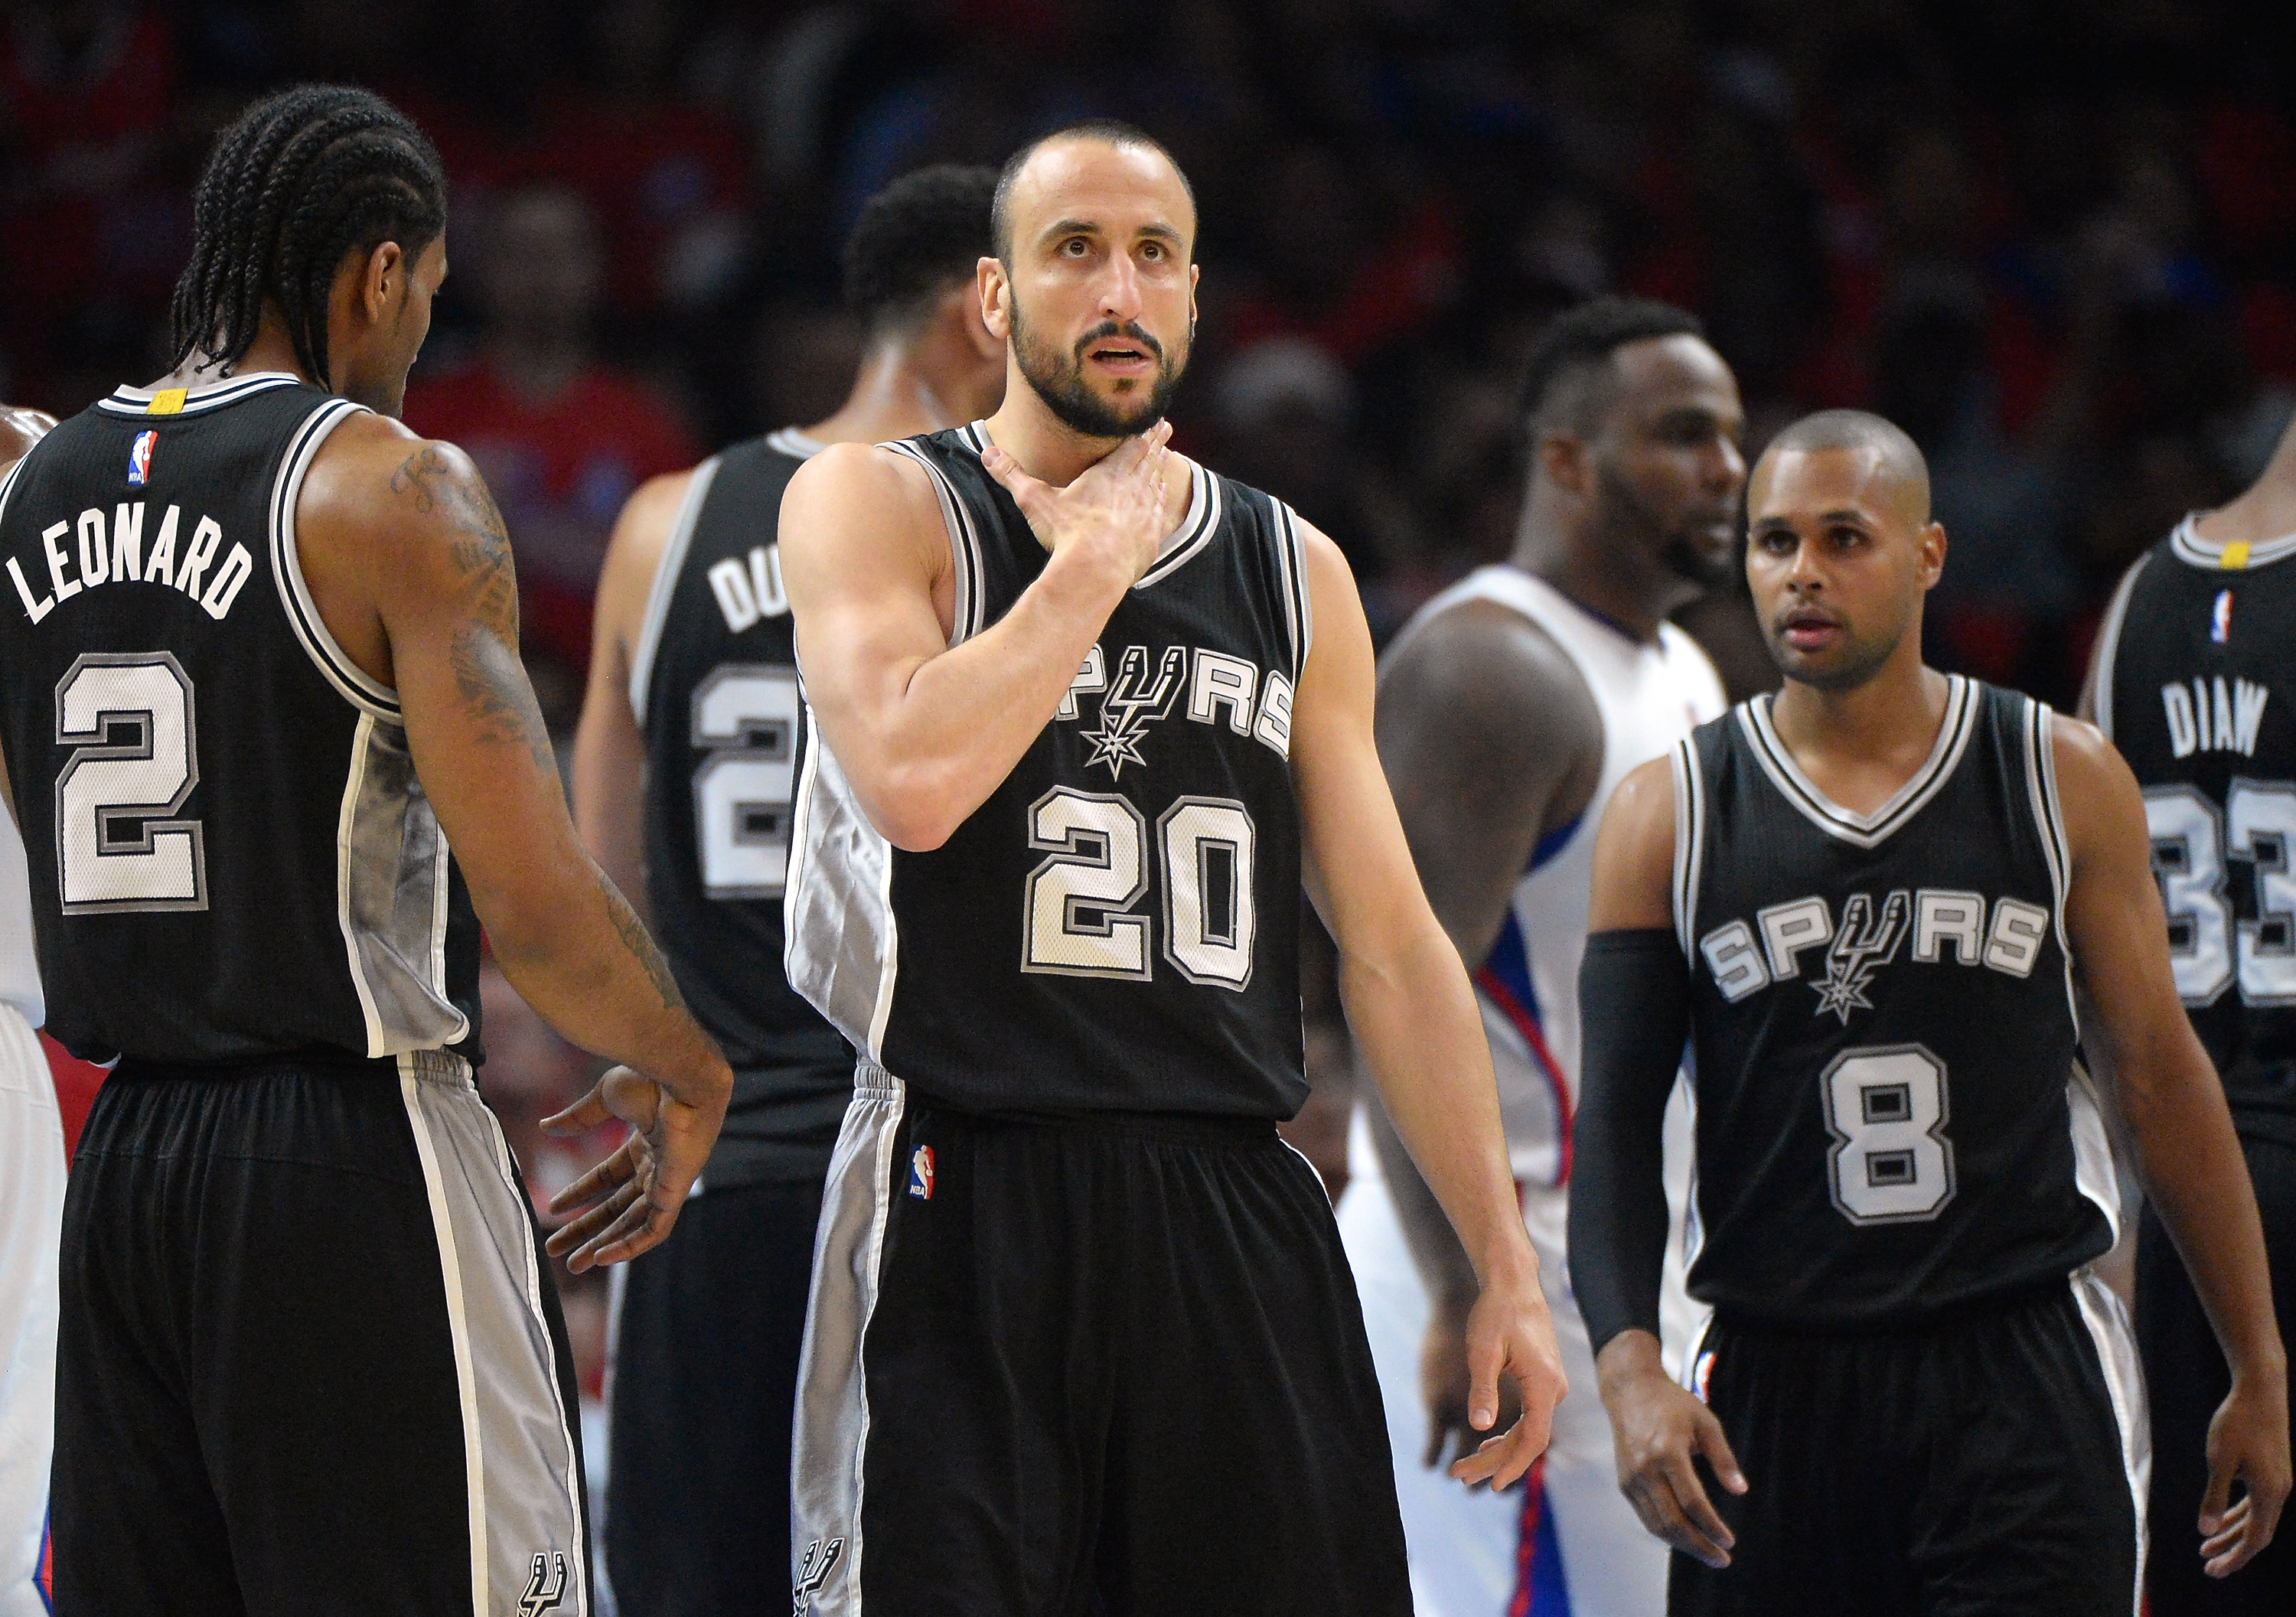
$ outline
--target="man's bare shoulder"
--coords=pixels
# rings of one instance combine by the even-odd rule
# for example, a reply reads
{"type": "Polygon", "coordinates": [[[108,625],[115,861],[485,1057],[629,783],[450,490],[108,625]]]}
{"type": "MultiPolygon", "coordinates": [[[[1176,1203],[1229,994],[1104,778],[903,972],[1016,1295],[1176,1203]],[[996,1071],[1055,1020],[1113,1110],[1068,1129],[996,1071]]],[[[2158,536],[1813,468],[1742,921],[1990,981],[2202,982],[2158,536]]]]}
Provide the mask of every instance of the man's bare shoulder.
{"type": "Polygon", "coordinates": [[[57,424],[54,417],[38,410],[0,404],[0,471],[4,471],[28,452],[37,441],[57,424]]]}
{"type": "Polygon", "coordinates": [[[1520,612],[1498,602],[1470,598],[1447,607],[1413,628],[1382,662],[1381,698],[1429,716],[1447,715],[1452,725],[1474,726],[1495,742],[1505,736],[1534,741],[1538,748],[1574,754],[1603,744],[1602,719],[1592,693],[1578,666],[1550,635],[1520,612]]]}
{"type": "Polygon", "coordinates": [[[512,567],[510,540],[503,517],[474,462],[455,444],[423,437],[389,417],[362,413],[345,419],[316,456],[297,505],[296,528],[305,565],[348,564],[375,580],[378,587],[404,583],[422,571],[447,564],[455,581],[479,574],[508,576],[512,567]]]}
{"type": "Polygon", "coordinates": [[[910,456],[874,444],[840,443],[827,446],[800,466],[784,491],[778,531],[786,563],[793,562],[801,570],[809,553],[849,554],[855,546],[913,553],[935,575],[947,565],[947,536],[938,497],[929,472],[910,456]]]}

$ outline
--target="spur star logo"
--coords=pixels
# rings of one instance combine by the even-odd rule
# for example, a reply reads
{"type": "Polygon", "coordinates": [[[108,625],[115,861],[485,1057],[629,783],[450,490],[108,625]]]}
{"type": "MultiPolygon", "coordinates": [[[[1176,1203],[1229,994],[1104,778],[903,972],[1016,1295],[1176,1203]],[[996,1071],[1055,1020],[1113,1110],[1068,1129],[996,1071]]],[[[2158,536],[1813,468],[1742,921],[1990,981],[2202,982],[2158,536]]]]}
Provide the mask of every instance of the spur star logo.
{"type": "Polygon", "coordinates": [[[1166,718],[1181,690],[1187,664],[1187,649],[1176,645],[1165,648],[1152,684],[1148,677],[1148,649],[1136,644],[1125,650],[1116,677],[1101,698],[1101,727],[1081,733],[1091,748],[1086,767],[1104,764],[1116,780],[1127,764],[1147,765],[1139,746],[1151,725],[1166,718]]]}
{"type": "Polygon", "coordinates": [[[826,1540],[816,1539],[808,1547],[802,1558],[793,1594],[792,1617],[808,1617],[813,1599],[824,1588],[841,1557],[845,1545],[841,1536],[826,1540]]]}
{"type": "Polygon", "coordinates": [[[1844,904],[1841,923],[1826,952],[1826,978],[1811,985],[1820,998],[1816,1015],[1833,1012],[1845,1026],[1853,1009],[1873,1009],[1866,992],[1875,971],[1893,958],[1906,931],[1910,895],[1901,889],[1888,894],[1878,918],[1874,914],[1871,896],[1863,892],[1851,894],[1844,904]]]}
{"type": "Polygon", "coordinates": [[[539,1617],[540,1613],[559,1607],[566,1589],[568,1572],[566,1555],[562,1551],[551,1551],[547,1555],[538,1551],[532,1557],[529,1579],[518,1604],[518,1617],[539,1617]]]}

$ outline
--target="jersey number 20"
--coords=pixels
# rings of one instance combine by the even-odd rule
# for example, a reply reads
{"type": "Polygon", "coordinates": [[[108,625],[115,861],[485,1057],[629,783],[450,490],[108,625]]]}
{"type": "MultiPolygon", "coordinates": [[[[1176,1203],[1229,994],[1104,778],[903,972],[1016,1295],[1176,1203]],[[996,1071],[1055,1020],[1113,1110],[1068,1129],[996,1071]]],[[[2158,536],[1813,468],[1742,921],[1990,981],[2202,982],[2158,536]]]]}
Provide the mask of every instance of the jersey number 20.
{"type": "Polygon", "coordinates": [[[1936,1217],[1954,1196],[1954,1152],[1943,1130],[1949,1112],[1945,1064],[1921,1045],[1859,1047],[1841,1053],[1825,1070],[1822,1081],[1827,1126],[1835,1142],[1827,1156],[1833,1201],[1843,1215],[1857,1226],[1923,1220],[1936,1217]]]}
{"type": "MultiPolygon", "coordinates": [[[[1026,973],[1151,981],[1152,916],[1131,912],[1147,892],[1151,833],[1144,814],[1127,798],[1056,788],[1033,804],[1029,817],[1030,846],[1051,854],[1026,879],[1021,969],[1026,973]]],[[[1243,805],[1228,800],[1184,796],[1160,816],[1153,840],[1162,874],[1164,954],[1188,982],[1242,991],[1250,982],[1256,924],[1253,882],[1255,828],[1243,805]]]]}
{"type": "Polygon", "coordinates": [[[202,827],[197,820],[175,818],[198,783],[194,693],[191,680],[172,654],[158,653],[86,653],[77,659],[55,689],[56,743],[75,748],[58,773],[55,790],[56,834],[61,907],[68,914],[202,910],[208,907],[202,827]]]}

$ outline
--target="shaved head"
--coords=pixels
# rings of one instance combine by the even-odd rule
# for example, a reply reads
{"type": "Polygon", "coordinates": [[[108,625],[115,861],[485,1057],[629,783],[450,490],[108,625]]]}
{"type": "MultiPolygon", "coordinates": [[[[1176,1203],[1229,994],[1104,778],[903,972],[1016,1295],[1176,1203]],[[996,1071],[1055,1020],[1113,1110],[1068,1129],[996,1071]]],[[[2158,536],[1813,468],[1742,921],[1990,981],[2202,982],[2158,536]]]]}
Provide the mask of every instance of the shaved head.
{"type": "Polygon", "coordinates": [[[1009,267],[1013,261],[1013,192],[1034,157],[1046,148],[1057,144],[1079,141],[1094,142],[1122,149],[1144,150],[1160,156],[1177,177],[1189,203],[1191,233],[1194,223],[1194,196],[1185,174],[1161,143],[1135,126],[1111,118],[1076,121],[1044,134],[1015,152],[1005,163],[998,177],[992,201],[991,227],[995,255],[1009,267]]]}
{"type": "Polygon", "coordinates": [[[1760,481],[1777,459],[1788,454],[1831,451],[1870,451],[1875,458],[1875,470],[1891,505],[1917,527],[1931,521],[1931,488],[1925,456],[1904,430],[1880,415],[1858,410],[1833,409],[1816,413],[1793,423],[1771,441],[1758,463],[1751,481],[1760,481]]]}

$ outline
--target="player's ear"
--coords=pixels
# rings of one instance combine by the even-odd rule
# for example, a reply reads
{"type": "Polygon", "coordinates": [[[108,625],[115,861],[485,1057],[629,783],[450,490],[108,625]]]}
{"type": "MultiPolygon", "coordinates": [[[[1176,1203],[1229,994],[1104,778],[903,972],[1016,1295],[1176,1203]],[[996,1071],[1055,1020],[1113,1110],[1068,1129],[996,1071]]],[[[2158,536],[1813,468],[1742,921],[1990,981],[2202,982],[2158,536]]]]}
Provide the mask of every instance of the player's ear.
{"type": "Polygon", "coordinates": [[[1948,538],[1942,525],[1933,521],[1925,525],[1919,536],[1919,570],[1924,591],[1933,587],[1940,578],[1948,549],[1948,538]]]}
{"type": "Polygon", "coordinates": [[[982,301],[978,288],[960,284],[951,290],[943,304],[943,317],[952,321],[974,357],[985,363],[1002,358],[1003,342],[990,332],[984,321],[982,301]]]}
{"type": "Polygon", "coordinates": [[[1534,445],[1533,456],[1539,469],[1551,482],[1569,492],[1583,497],[1590,491],[1593,476],[1591,456],[1584,441],[1567,433],[1549,433],[1539,438],[1534,445]]]}
{"type": "Polygon", "coordinates": [[[410,291],[406,279],[412,272],[398,242],[388,241],[379,244],[365,257],[356,303],[369,323],[381,324],[388,317],[394,298],[403,303],[410,291]]]}
{"type": "Polygon", "coordinates": [[[998,259],[992,256],[980,259],[977,267],[977,287],[981,321],[988,333],[1000,344],[1009,340],[1011,332],[1010,316],[1010,283],[1004,266],[998,259]]]}

